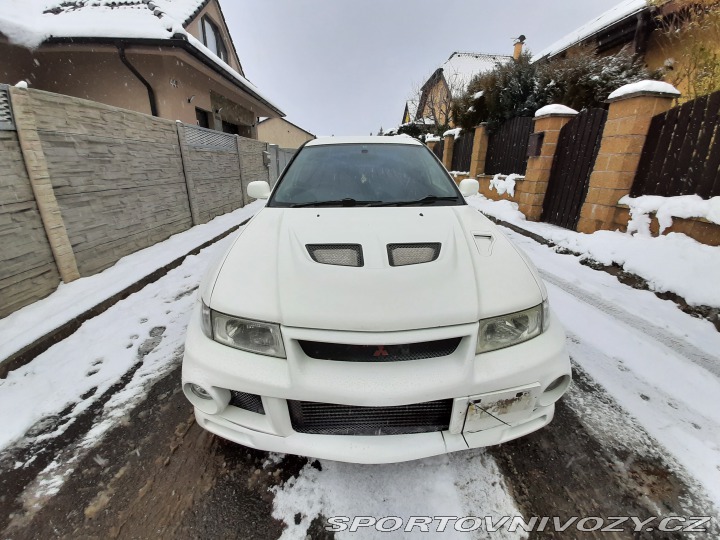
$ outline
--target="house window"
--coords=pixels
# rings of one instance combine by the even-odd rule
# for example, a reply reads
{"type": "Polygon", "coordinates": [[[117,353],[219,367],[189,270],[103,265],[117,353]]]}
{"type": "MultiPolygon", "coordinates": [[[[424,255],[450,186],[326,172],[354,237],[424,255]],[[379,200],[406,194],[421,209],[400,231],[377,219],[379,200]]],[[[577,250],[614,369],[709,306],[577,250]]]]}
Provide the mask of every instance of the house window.
{"type": "Polygon", "coordinates": [[[209,128],[209,116],[208,112],[199,108],[195,108],[196,115],[197,125],[204,128],[209,128]]]}
{"type": "Polygon", "coordinates": [[[223,120],[222,123],[222,131],[226,133],[238,135],[239,133],[238,125],[223,120]]]}
{"type": "Polygon", "coordinates": [[[207,47],[222,60],[227,63],[228,59],[227,50],[221,36],[219,29],[207,16],[202,16],[201,23],[203,44],[207,47]]]}

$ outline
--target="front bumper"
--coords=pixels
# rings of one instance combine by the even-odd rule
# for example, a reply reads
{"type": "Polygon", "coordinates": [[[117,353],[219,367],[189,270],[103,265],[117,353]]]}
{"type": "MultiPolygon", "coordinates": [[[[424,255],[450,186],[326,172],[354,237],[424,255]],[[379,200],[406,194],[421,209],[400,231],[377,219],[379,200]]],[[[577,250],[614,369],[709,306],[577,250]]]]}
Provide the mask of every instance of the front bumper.
{"type": "Polygon", "coordinates": [[[554,317],[545,333],[525,343],[497,351],[474,355],[478,324],[386,333],[328,331],[282,327],[287,359],[260,356],[221,345],[202,335],[199,309],[196,309],[188,329],[183,365],[183,388],[195,407],[196,420],[204,428],[222,437],[253,448],[356,463],[382,463],[406,461],[459,450],[501,443],[524,435],[543,427],[552,420],[555,402],[565,390],[570,379],[570,366],[563,329],[554,317]],[[454,400],[448,429],[436,432],[378,436],[308,434],[294,431],[289,413],[287,399],[368,407],[386,407],[449,399],[454,400]],[[459,337],[461,341],[455,352],[448,356],[401,362],[344,362],[314,359],[305,355],[298,341],[304,340],[365,345],[413,343],[459,337]],[[264,415],[227,404],[227,389],[261,395],[264,415]],[[189,382],[200,385],[217,398],[209,408],[192,396],[188,389],[189,382]]]}

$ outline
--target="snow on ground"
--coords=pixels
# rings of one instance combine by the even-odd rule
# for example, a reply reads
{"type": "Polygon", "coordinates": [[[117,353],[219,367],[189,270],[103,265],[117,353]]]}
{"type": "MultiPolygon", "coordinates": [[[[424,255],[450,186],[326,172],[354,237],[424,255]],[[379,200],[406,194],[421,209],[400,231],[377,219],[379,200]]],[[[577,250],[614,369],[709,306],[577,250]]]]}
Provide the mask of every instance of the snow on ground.
{"type": "MultiPolygon", "coordinates": [[[[410,516],[522,516],[513,500],[493,458],[480,449],[403,463],[369,466],[322,460],[322,472],[309,464],[302,470],[297,478],[289,480],[282,488],[275,488],[273,516],[285,522],[287,526],[281,538],[285,540],[306,538],[306,530],[315,517],[347,516],[351,519],[358,516],[373,516],[377,519],[387,516],[401,517],[406,525],[410,516]],[[296,524],[293,517],[299,512],[302,516],[300,523],[296,524]]],[[[399,531],[379,533],[374,527],[360,528],[357,533],[345,532],[336,533],[337,538],[386,538],[425,537],[429,534],[415,529],[412,534],[399,531]]],[[[447,538],[522,538],[526,536],[521,529],[513,533],[503,529],[493,533],[479,531],[470,534],[453,530],[454,522],[450,522],[442,537],[447,538]]],[[[437,521],[430,525],[430,533],[437,532],[437,521]]]]}
{"type": "Polygon", "coordinates": [[[702,218],[720,225],[720,196],[704,199],[698,195],[687,195],[670,197],[645,195],[634,198],[626,195],[620,199],[619,203],[629,206],[631,219],[628,225],[628,232],[637,232],[645,236],[650,236],[650,226],[651,220],[648,214],[655,213],[658,221],[660,233],[672,226],[673,218],[702,218]]]}
{"type": "Polygon", "coordinates": [[[720,393],[720,335],[708,321],[694,318],[680,311],[672,302],[659,299],[651,292],[634,289],[621,283],[611,275],[581,265],[577,257],[558,254],[553,249],[503,227],[503,232],[534,261],[547,285],[551,306],[565,327],[569,337],[568,346],[571,357],[655,438],[705,489],[720,510],[720,410],[717,406],[717,397],[720,393]]]}
{"type": "Polygon", "coordinates": [[[0,320],[0,360],[4,359],[36,340],[148,275],[252,216],[264,205],[264,201],[257,201],[236,211],[217,217],[209,222],[172,236],[166,240],[122,258],[113,266],[95,275],[82,278],[70,283],[61,283],[55,292],[45,298],[23,308],[0,320]]]}
{"type": "Polygon", "coordinates": [[[47,437],[60,435],[76,417],[132,369],[139,366],[131,381],[105,405],[107,421],[98,422],[88,436],[91,440],[99,437],[111,424],[112,420],[124,415],[126,406],[142,395],[146,382],[159,376],[179,361],[190,313],[196,302],[196,290],[206,267],[236,238],[236,233],[188,258],[178,267],[156,282],[148,285],[99,315],[85,322],[74,334],[50,348],[27,365],[10,372],[5,380],[0,380],[0,421],[3,426],[0,436],[0,448],[4,448],[23,435],[40,420],[53,417],[69,405],[75,404],[68,421],[47,437]]]}
{"type": "Polygon", "coordinates": [[[592,234],[580,233],[544,223],[526,221],[517,204],[510,201],[492,201],[480,195],[467,198],[468,203],[488,215],[520,226],[551,241],[559,246],[581,254],[581,258],[589,258],[606,265],[616,263],[627,271],[646,279],[651,290],[658,292],[671,292],[679,295],[692,305],[705,305],[720,308],[720,288],[716,279],[720,274],[720,248],[702,244],[683,234],[673,233],[653,238],[614,231],[598,231],[592,234]]]}
{"type": "Polygon", "coordinates": [[[496,174],[490,182],[490,190],[495,189],[500,196],[506,193],[511,197],[514,197],[516,181],[525,177],[514,173],[509,175],[496,174]]]}

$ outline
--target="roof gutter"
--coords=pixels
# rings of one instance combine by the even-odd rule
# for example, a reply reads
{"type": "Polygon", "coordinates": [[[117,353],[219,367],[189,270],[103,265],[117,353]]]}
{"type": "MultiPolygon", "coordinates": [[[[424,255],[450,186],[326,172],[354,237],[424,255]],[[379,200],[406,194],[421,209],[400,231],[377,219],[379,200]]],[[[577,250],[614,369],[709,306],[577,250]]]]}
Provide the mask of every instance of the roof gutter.
{"type": "MultiPolygon", "coordinates": [[[[285,117],[285,113],[239,81],[229,72],[216,63],[209,59],[200,51],[194,47],[180,34],[175,34],[174,38],[166,39],[140,38],[131,38],[123,39],[122,44],[127,45],[162,47],[170,47],[182,49],[211,69],[221,75],[268,108],[276,113],[281,117],[285,117]]],[[[43,43],[48,44],[74,44],[117,45],[118,38],[67,37],[51,37],[43,43]]]]}
{"type": "Polygon", "coordinates": [[[157,103],[154,91],[151,85],[133,65],[128,60],[125,53],[125,43],[118,43],[116,46],[118,50],[119,57],[122,62],[145,87],[146,87],[152,116],[158,117],[157,103]]]}

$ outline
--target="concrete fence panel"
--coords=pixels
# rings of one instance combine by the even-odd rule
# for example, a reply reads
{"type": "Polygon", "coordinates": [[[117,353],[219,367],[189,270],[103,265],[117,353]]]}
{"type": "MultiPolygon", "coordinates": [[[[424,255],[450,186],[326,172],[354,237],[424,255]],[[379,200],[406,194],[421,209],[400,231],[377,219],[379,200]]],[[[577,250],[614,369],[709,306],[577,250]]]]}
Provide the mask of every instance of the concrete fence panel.
{"type": "Polygon", "coordinates": [[[240,163],[235,135],[228,134],[188,125],[182,125],[181,137],[186,136],[183,145],[183,157],[185,165],[185,174],[193,180],[190,190],[191,205],[197,209],[196,224],[208,222],[215,217],[234,210],[243,206],[243,198],[241,178],[240,163]]]}
{"type": "Polygon", "coordinates": [[[53,187],[81,275],[86,276],[96,273],[112,265],[124,256],[154,244],[190,227],[192,223],[177,134],[174,122],[85,100],[38,91],[31,91],[36,123],[53,187]]]}
{"type": "Polygon", "coordinates": [[[104,270],[124,256],[154,244],[193,226],[244,206],[247,183],[256,180],[270,181],[268,143],[179,123],[86,100],[32,89],[3,88],[0,103],[0,236],[0,318],[51,293],[61,280],[66,282],[104,270]]]}
{"type": "Polygon", "coordinates": [[[268,151],[268,143],[252,139],[241,137],[237,137],[237,143],[238,151],[240,156],[242,187],[242,191],[245,203],[246,205],[253,200],[248,198],[246,193],[247,185],[253,181],[263,181],[270,182],[271,178],[269,173],[270,163],[270,159],[268,151]]]}
{"type": "Polygon", "coordinates": [[[0,288],[0,317],[4,317],[19,308],[45,296],[54,290],[61,281],[27,174],[17,136],[16,131],[0,131],[0,214],[0,288]]]}

